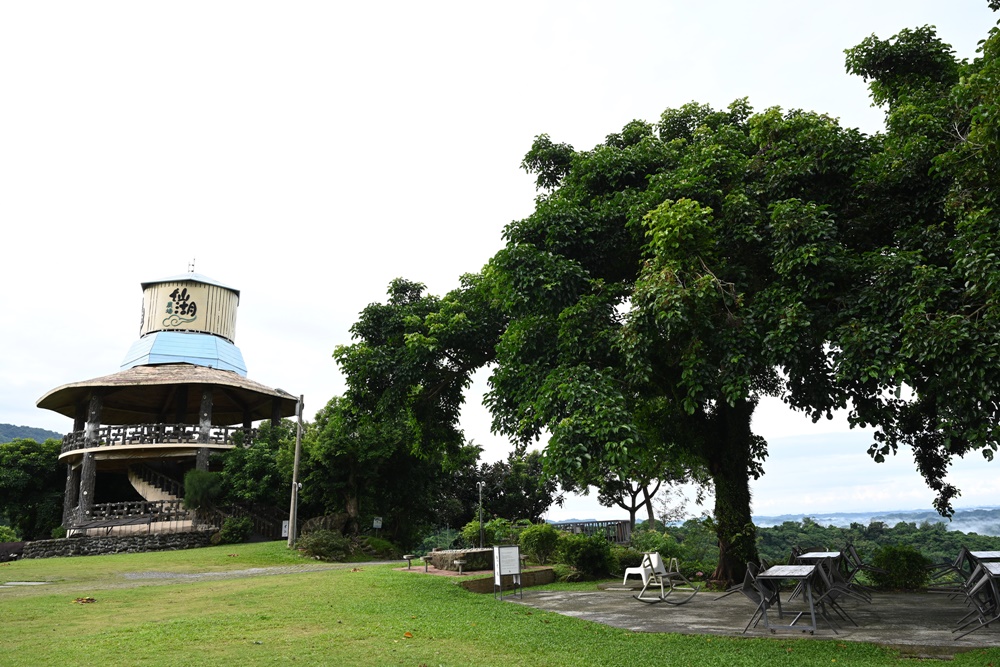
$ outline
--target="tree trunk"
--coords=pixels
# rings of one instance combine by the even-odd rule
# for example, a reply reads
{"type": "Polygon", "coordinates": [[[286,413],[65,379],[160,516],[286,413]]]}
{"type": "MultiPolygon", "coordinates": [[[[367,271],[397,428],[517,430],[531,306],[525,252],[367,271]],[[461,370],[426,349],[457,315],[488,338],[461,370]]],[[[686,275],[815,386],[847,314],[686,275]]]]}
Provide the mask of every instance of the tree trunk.
{"type": "Polygon", "coordinates": [[[712,418],[716,423],[714,442],[708,443],[707,459],[715,488],[715,514],[716,530],[719,543],[719,560],[712,579],[729,583],[742,580],[745,574],[747,562],[757,562],[756,530],[751,517],[749,478],[750,453],[752,444],[750,422],[755,403],[742,401],[733,406],[721,403],[712,418]]]}
{"type": "Polygon", "coordinates": [[[347,519],[344,529],[344,534],[357,535],[360,531],[360,514],[358,493],[355,474],[353,470],[348,473],[348,478],[345,485],[344,500],[347,519]]]}
{"type": "Polygon", "coordinates": [[[656,527],[654,508],[652,502],[652,498],[649,493],[648,487],[644,486],[642,490],[646,505],[647,511],[647,528],[652,529],[656,527]]]}

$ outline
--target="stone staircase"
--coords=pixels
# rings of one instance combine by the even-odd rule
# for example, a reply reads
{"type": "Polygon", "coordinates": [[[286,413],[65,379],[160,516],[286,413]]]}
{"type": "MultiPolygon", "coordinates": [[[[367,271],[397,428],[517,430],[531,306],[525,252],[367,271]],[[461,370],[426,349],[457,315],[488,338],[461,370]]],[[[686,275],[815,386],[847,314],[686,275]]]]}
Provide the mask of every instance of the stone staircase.
{"type": "Polygon", "coordinates": [[[183,488],[181,483],[161,473],[146,465],[133,465],[128,468],[128,479],[135,490],[147,501],[158,501],[181,500],[183,496],[183,488]]]}

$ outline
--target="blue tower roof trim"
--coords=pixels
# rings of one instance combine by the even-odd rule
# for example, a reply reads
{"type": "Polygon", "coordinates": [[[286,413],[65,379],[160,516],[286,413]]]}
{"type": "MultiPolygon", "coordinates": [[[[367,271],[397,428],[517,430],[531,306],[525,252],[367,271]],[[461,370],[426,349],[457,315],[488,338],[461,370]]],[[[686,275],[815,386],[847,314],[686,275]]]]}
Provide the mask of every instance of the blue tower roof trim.
{"type": "Polygon", "coordinates": [[[125,370],[138,366],[183,363],[234,372],[244,377],[248,376],[246,366],[239,348],[232,343],[218,336],[196,332],[168,331],[160,331],[145,336],[134,342],[130,348],[120,368],[125,370]]]}
{"type": "Polygon", "coordinates": [[[219,287],[232,291],[239,297],[240,291],[237,289],[208,277],[202,274],[189,272],[155,280],[145,281],[141,283],[141,287],[144,291],[148,286],[161,283],[174,282],[191,281],[219,287]]]}

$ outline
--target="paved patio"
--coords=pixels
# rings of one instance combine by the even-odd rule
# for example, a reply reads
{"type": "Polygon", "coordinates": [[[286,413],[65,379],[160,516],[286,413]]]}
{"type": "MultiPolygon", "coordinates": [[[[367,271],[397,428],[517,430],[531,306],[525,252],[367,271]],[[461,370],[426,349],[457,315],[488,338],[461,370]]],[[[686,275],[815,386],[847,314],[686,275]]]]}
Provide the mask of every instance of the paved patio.
{"type": "MultiPolygon", "coordinates": [[[[627,587],[609,586],[591,591],[556,591],[524,589],[523,598],[509,597],[505,600],[632,631],[748,637],[775,637],[867,642],[893,647],[907,655],[943,658],[974,649],[1000,646],[1000,623],[979,630],[956,641],[952,629],[968,610],[963,601],[943,594],[925,593],[874,593],[872,604],[854,601],[845,602],[843,606],[860,627],[838,620],[837,633],[821,618],[817,618],[818,628],[815,634],[785,630],[772,634],[761,623],[743,636],[742,632],[755,608],[740,592],[717,600],[719,593],[701,591],[689,602],[682,605],[646,604],[632,598],[638,592],[627,587]]],[[[804,604],[783,604],[786,610],[800,611],[804,604]]]]}

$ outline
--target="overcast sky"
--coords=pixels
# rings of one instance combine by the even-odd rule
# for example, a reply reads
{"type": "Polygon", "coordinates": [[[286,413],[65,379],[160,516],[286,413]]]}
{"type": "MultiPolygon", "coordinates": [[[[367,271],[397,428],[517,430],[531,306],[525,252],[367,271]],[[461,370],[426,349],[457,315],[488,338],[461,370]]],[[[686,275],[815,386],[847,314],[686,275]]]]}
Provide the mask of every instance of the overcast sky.
{"type": "MultiPolygon", "coordinates": [[[[4,119],[0,127],[0,216],[4,229],[0,345],[0,421],[70,431],[70,419],[35,408],[36,399],[57,386],[115,372],[139,330],[142,281],[183,273],[194,260],[196,271],[242,290],[236,337],[253,380],[305,396],[308,417],[344,388],[331,354],[335,346],[351,342],[349,328],[365,304],[384,300],[387,284],[398,276],[425,283],[437,295],[454,288],[461,273],[477,271],[501,247],[503,226],[532,212],[535,190],[518,164],[538,133],[586,150],[634,118],[655,122],[664,109],[695,101],[721,107],[745,95],[758,111],[771,106],[822,111],[868,133],[881,130],[883,113],[870,107],[864,82],[845,73],[843,51],[873,33],[886,39],[902,28],[932,24],[961,57],[970,57],[997,19],[982,0],[566,2],[171,2],[0,2],[0,80],[4,119]]],[[[770,402],[759,409],[754,428],[772,442],[765,478],[754,485],[756,514],[928,507],[932,497],[906,457],[878,466],[867,459],[865,434],[849,433],[843,419],[816,425],[770,402]]],[[[467,437],[486,447],[485,460],[504,458],[510,445],[489,432],[489,417],[480,405],[486,376],[478,377],[462,421],[467,437]]],[[[993,469],[976,456],[956,470],[963,505],[1000,505],[988,475],[993,469]]],[[[573,500],[550,517],[622,517],[586,498],[573,500]]]]}

